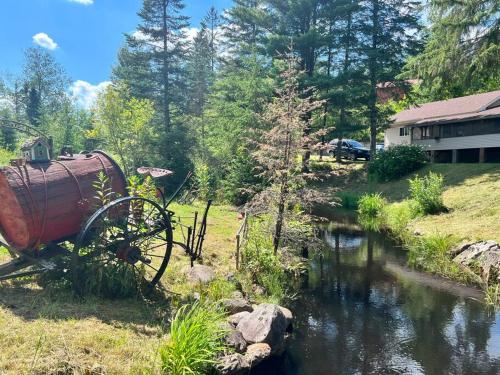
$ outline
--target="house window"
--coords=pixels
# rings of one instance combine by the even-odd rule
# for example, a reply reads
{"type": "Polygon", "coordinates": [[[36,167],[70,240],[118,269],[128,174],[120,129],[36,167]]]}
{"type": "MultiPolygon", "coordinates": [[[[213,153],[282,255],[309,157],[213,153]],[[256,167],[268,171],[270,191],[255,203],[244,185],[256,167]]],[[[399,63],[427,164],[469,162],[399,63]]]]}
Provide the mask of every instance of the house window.
{"type": "Polygon", "coordinates": [[[431,138],[431,127],[429,126],[423,126],[425,127],[421,127],[421,139],[426,139],[431,138]]]}
{"type": "Polygon", "coordinates": [[[410,134],[410,129],[406,127],[403,127],[399,128],[399,135],[402,136],[409,136],[410,134]]]}

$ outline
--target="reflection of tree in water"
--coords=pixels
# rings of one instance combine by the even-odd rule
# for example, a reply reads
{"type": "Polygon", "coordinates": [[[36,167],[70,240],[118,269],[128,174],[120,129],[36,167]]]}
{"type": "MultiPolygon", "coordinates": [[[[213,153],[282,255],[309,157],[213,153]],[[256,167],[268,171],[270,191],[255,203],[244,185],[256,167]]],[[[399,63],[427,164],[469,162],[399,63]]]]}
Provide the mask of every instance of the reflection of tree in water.
{"type": "Polygon", "coordinates": [[[460,374],[493,373],[498,372],[498,360],[490,359],[485,351],[495,317],[488,317],[484,309],[478,304],[461,302],[458,298],[442,292],[437,292],[413,282],[401,283],[384,272],[381,263],[384,253],[376,239],[369,235],[355,252],[342,252],[340,235],[333,233],[334,245],[330,251],[326,251],[321,259],[313,259],[306,289],[300,302],[295,307],[298,322],[303,322],[303,326],[298,326],[290,350],[293,363],[291,373],[297,374],[409,373],[422,372],[430,374],[456,373],[460,374]],[[462,317],[463,321],[458,320],[455,315],[462,317]]]}

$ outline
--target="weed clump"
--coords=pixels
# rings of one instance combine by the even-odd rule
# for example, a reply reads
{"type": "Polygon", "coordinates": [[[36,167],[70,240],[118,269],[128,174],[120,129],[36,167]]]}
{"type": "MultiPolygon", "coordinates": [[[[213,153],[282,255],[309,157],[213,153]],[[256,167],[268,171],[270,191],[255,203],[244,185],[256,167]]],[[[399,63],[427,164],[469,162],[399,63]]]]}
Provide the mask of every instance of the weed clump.
{"type": "Polygon", "coordinates": [[[358,211],[360,224],[365,228],[371,230],[379,230],[384,223],[384,219],[383,215],[387,202],[378,192],[374,194],[366,194],[361,197],[358,202],[358,211]]]}
{"type": "Polygon", "coordinates": [[[415,176],[415,178],[409,180],[411,198],[416,201],[418,204],[423,214],[435,214],[444,211],[445,209],[442,196],[444,189],[444,179],[442,175],[431,172],[429,174],[423,177],[415,176]]]}
{"type": "Polygon", "coordinates": [[[217,304],[199,301],[190,305],[188,304],[181,307],[177,312],[171,323],[169,338],[159,349],[163,374],[174,375],[184,375],[188,374],[197,375],[207,374],[216,361],[217,354],[223,351],[225,348],[223,341],[226,331],[223,327],[224,312],[217,304]]]}

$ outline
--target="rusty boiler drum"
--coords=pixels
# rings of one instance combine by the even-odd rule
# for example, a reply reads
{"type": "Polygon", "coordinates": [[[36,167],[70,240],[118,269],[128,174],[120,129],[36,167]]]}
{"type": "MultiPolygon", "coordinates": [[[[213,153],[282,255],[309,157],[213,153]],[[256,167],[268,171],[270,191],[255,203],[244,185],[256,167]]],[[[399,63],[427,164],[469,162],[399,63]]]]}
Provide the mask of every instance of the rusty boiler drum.
{"type": "Polygon", "coordinates": [[[96,204],[96,191],[93,185],[97,180],[98,173],[102,172],[108,177],[110,184],[109,188],[115,193],[113,198],[126,195],[126,180],[120,168],[109,156],[102,152],[96,151],[85,155],[77,155],[59,160],[4,167],[0,167],[0,233],[11,247],[19,251],[36,248],[40,245],[58,241],[75,236],[81,229],[84,223],[95,210],[96,204]]]}

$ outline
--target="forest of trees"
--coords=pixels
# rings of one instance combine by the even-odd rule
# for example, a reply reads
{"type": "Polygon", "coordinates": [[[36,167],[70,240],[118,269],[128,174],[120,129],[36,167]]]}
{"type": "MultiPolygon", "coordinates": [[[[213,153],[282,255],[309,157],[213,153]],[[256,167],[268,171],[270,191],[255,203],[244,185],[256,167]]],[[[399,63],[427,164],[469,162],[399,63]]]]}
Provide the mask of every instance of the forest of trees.
{"type": "MultiPolygon", "coordinates": [[[[256,135],[270,129],[264,112],[282,86],[281,74],[287,68],[283,57],[291,51],[299,65],[298,85],[303,93],[314,87],[314,99],[321,103],[304,114],[304,136],[323,130],[323,142],[335,137],[353,137],[369,143],[373,151],[396,106],[377,102],[377,85],[388,81],[410,92],[405,105],[500,89],[499,2],[489,0],[474,0],[463,2],[430,0],[424,3],[416,0],[234,0],[232,6],[223,12],[211,8],[199,26],[194,38],[190,41],[185,33],[190,21],[184,16],[184,0],[143,0],[136,31],[126,36],[113,70],[112,82],[90,110],[77,107],[68,94],[70,79],[48,51],[37,48],[27,49],[22,75],[0,77],[0,116],[28,123],[53,136],[57,148],[70,144],[75,151],[100,147],[112,152],[129,176],[142,164],[172,169],[176,173],[169,183],[176,185],[190,169],[195,171],[198,193],[204,197],[212,196],[241,205],[268,183],[256,169],[260,160],[255,157],[256,135]],[[410,78],[420,83],[412,87],[406,83],[410,78]]],[[[0,147],[14,151],[22,137],[2,126],[0,134],[0,147]]],[[[306,142],[303,147],[302,168],[307,171],[312,150],[306,142]]]]}

